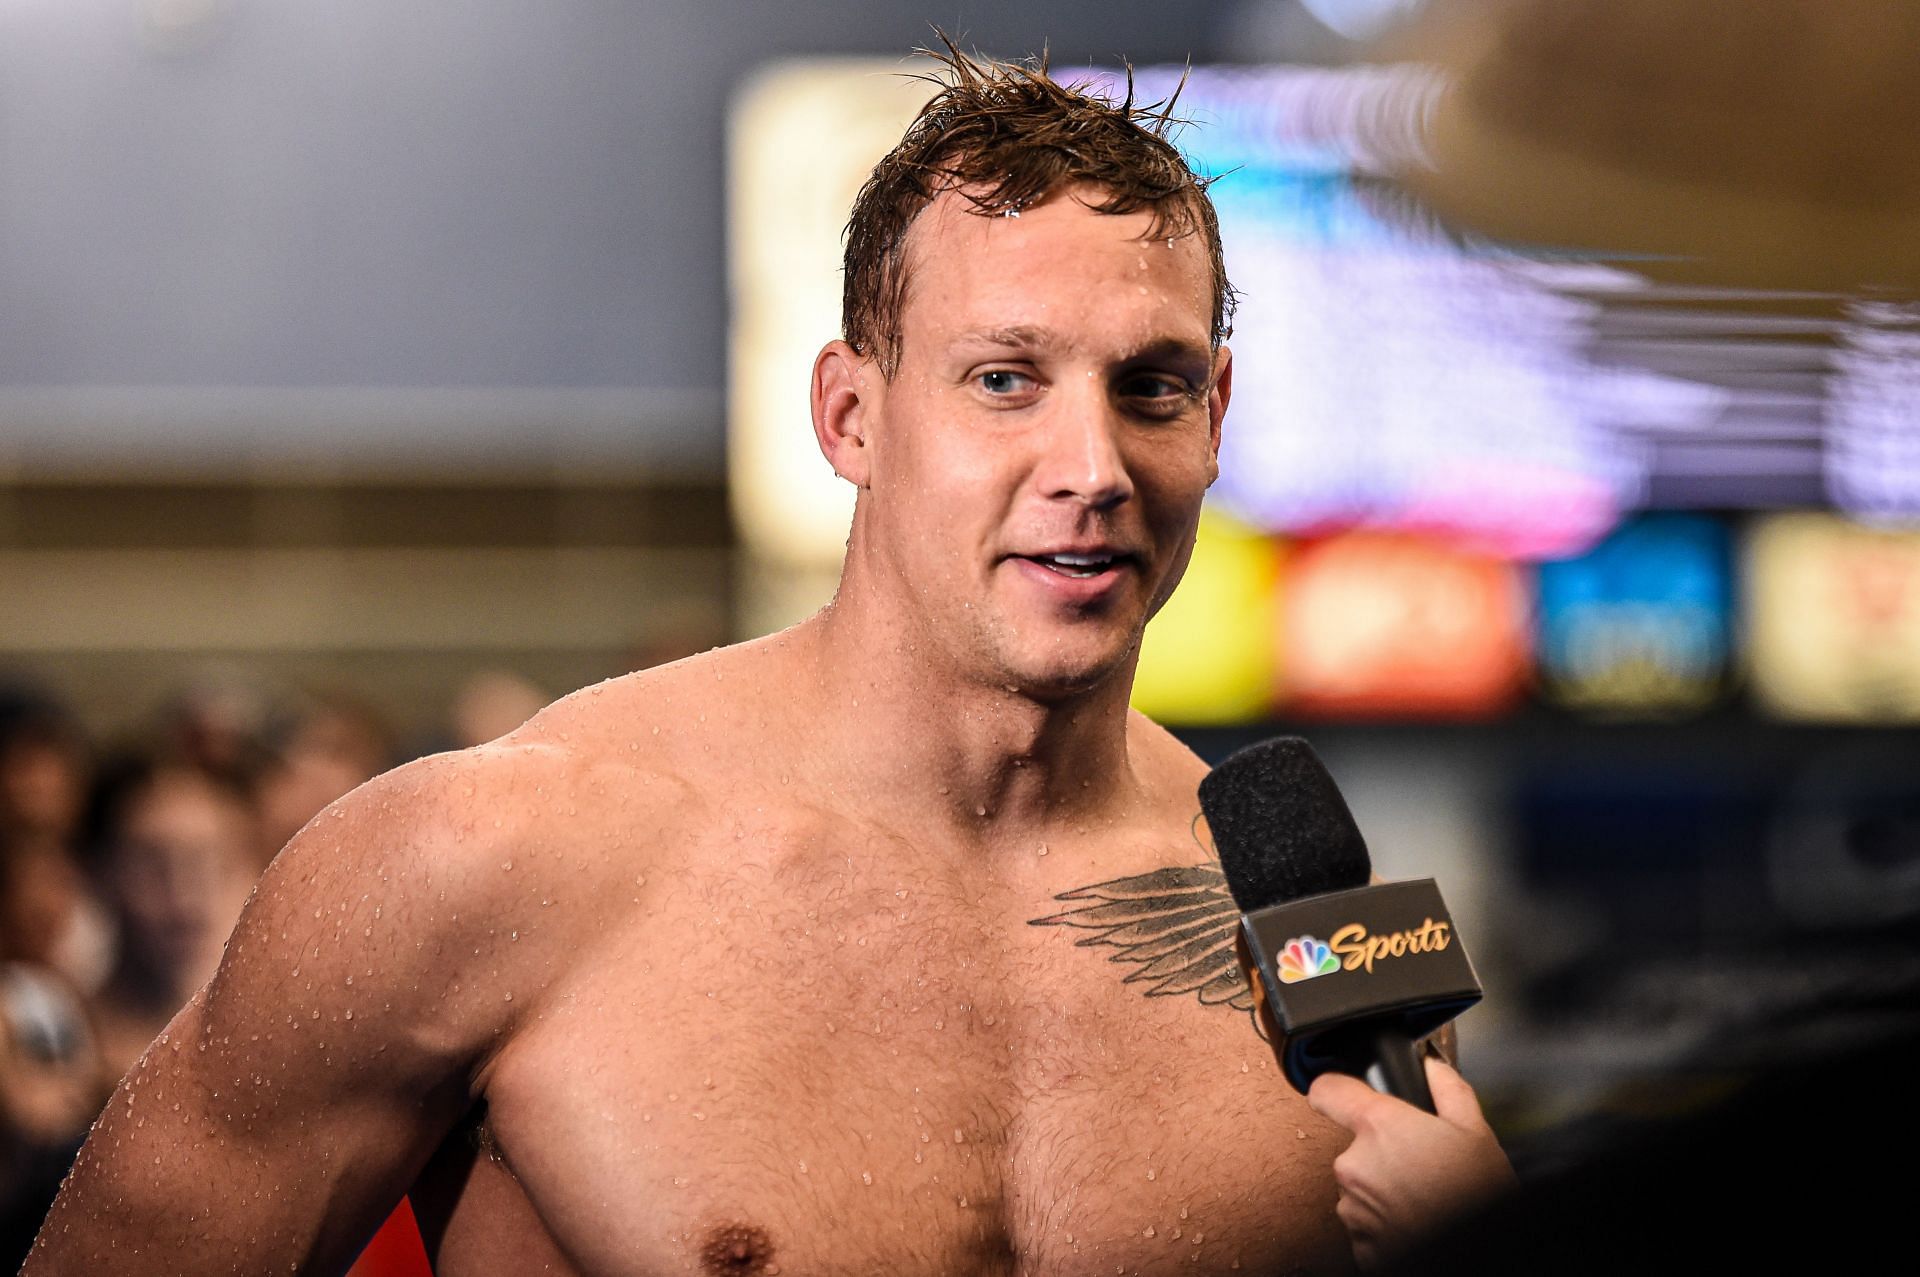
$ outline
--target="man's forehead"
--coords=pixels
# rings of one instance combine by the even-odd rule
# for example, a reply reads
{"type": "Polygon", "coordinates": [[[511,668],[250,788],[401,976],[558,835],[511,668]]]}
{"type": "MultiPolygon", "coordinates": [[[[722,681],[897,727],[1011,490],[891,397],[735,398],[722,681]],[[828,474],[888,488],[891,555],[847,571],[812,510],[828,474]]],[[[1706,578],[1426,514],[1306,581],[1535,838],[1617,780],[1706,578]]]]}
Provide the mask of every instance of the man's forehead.
{"type": "Polygon", "coordinates": [[[922,322],[977,331],[1019,332],[1029,319],[1000,313],[1007,301],[1081,275],[1099,275],[1123,268],[1143,294],[1151,284],[1191,294],[1195,321],[1204,333],[1211,332],[1212,270],[1203,236],[1191,233],[1155,236],[1157,217],[1151,208],[1109,214],[1088,206],[1104,195],[1100,187],[1059,188],[1040,201],[1013,212],[984,212],[963,187],[941,191],[911,224],[903,244],[904,308],[922,322]],[[992,315],[965,315],[955,306],[968,298],[992,304],[992,315]],[[931,309],[915,304],[937,299],[941,304],[931,309]]]}

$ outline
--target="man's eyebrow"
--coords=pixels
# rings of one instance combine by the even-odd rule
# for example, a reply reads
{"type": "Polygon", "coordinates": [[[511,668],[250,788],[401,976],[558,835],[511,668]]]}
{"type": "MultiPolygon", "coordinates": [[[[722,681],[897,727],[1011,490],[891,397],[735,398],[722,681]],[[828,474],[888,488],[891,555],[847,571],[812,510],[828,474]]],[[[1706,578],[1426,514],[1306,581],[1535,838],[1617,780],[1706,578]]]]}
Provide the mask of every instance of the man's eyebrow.
{"type": "Polygon", "coordinates": [[[1131,366],[1167,362],[1194,362],[1208,366],[1212,364],[1214,351],[1208,343],[1170,336],[1148,342],[1127,357],[1125,362],[1131,366]]]}
{"type": "Polygon", "coordinates": [[[955,340],[955,344],[990,345],[1012,348],[1044,348],[1056,344],[1054,334],[1047,329],[1023,324],[998,328],[971,330],[960,333],[955,340]]]}
{"type": "MultiPolygon", "coordinates": [[[[1063,340],[1051,329],[1026,324],[964,331],[955,337],[954,346],[993,346],[1010,349],[1048,349],[1072,343],[1063,340]]],[[[1167,336],[1148,341],[1124,357],[1122,362],[1129,365],[1148,364],[1163,361],[1191,360],[1210,365],[1214,352],[1208,343],[1175,336],[1167,336]]]]}

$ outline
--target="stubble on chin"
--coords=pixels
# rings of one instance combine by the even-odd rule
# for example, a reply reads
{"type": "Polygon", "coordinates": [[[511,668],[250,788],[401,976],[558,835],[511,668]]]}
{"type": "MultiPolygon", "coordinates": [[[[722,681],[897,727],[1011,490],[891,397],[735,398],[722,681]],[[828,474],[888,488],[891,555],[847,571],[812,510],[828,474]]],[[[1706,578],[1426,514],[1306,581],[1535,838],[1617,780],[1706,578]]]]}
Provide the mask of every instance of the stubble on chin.
{"type": "Polygon", "coordinates": [[[1025,645],[1009,644],[996,648],[992,664],[996,681],[1007,690],[1047,704],[1086,695],[1115,679],[1125,678],[1141,639],[1137,630],[1130,638],[1096,650],[1068,641],[1051,647],[1029,634],[1025,645]]]}

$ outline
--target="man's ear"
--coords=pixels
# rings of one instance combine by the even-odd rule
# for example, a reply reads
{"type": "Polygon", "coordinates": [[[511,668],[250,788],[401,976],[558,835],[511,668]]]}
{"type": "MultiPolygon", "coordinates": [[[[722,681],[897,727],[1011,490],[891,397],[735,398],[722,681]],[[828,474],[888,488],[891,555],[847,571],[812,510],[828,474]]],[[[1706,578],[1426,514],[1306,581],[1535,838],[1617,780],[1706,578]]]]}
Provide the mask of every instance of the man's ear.
{"type": "Polygon", "coordinates": [[[1209,487],[1218,476],[1218,455],[1222,437],[1223,420],[1231,397],[1232,377],[1232,351],[1223,344],[1216,355],[1217,371],[1208,397],[1210,465],[1209,487]]]}
{"type": "Polygon", "coordinates": [[[838,475],[862,490],[870,486],[870,453],[867,446],[867,430],[884,388],[874,362],[861,356],[844,340],[833,340],[823,347],[814,361],[811,389],[812,422],[819,448],[838,475]]]}

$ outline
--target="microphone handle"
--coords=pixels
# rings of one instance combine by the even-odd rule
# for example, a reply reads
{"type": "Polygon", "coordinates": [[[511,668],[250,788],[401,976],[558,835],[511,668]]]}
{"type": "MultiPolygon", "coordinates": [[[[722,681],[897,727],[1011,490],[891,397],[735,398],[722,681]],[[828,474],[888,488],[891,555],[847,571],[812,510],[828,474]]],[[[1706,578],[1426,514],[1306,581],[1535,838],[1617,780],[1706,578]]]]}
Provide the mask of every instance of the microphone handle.
{"type": "Polygon", "coordinates": [[[1364,1029],[1368,1063],[1363,1078],[1374,1090],[1398,1097],[1432,1114],[1436,1109],[1427,1082],[1424,1064],[1424,1048],[1395,1020],[1383,1017],[1367,1025],[1364,1029]]]}

